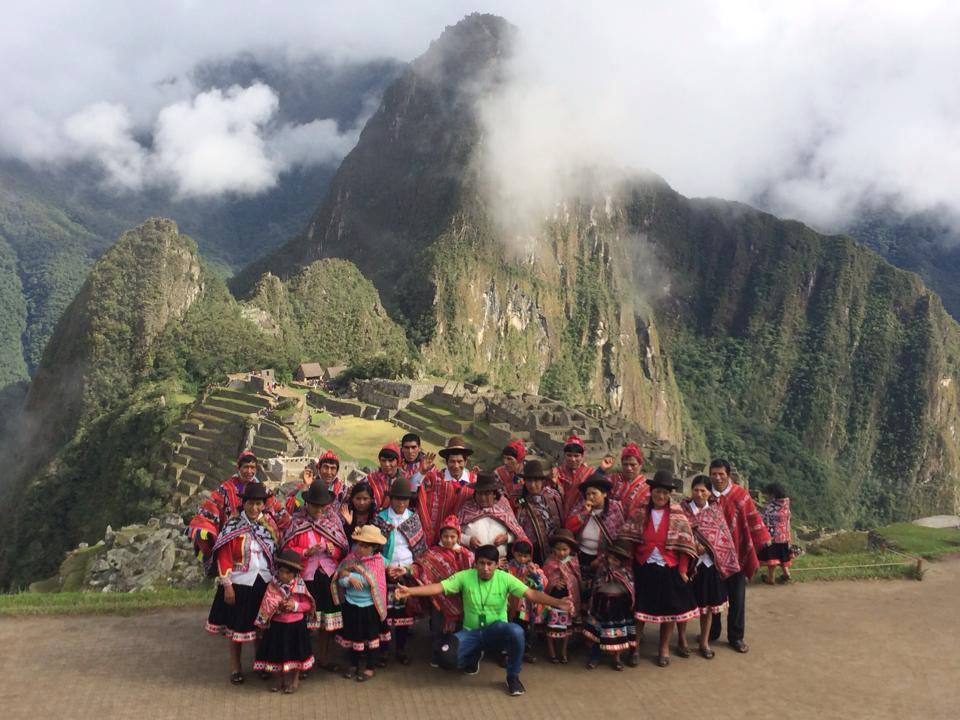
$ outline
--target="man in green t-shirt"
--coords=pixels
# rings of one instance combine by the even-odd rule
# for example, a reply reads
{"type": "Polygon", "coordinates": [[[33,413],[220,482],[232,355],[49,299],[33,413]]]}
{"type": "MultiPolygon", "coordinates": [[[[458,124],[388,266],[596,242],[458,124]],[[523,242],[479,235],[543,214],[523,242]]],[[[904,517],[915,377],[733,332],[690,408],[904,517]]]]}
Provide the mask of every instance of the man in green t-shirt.
{"type": "Polygon", "coordinates": [[[485,651],[507,652],[507,690],[510,695],[521,695],[525,691],[519,677],[521,671],[525,642],[523,629],[517,624],[508,622],[507,613],[508,595],[525,598],[533,602],[573,612],[572,601],[568,598],[555,598],[531,588],[509,573],[497,569],[500,553],[494,545],[484,545],[475,550],[475,569],[461,571],[438,583],[416,587],[398,586],[396,592],[398,599],[414,596],[434,596],[442,594],[461,594],[464,612],[463,629],[458,632],[457,664],[467,675],[479,673],[479,665],[485,651]]]}

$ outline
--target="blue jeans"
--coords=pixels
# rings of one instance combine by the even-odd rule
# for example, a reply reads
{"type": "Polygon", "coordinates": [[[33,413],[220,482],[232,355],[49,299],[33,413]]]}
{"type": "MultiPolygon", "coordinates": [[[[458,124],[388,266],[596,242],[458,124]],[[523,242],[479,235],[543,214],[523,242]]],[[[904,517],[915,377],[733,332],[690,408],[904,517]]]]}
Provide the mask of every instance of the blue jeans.
{"type": "Polygon", "coordinates": [[[481,651],[492,652],[506,651],[508,660],[507,677],[517,677],[521,673],[525,641],[523,628],[514,623],[498,621],[481,628],[472,630],[461,630],[455,634],[459,642],[457,662],[459,668],[475,663],[481,651]]]}

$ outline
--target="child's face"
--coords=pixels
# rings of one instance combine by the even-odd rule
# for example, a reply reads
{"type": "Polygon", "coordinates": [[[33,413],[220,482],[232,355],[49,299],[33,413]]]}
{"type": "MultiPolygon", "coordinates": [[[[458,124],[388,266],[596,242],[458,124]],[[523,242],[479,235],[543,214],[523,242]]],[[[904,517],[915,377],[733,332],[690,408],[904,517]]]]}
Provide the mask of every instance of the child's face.
{"type": "Polygon", "coordinates": [[[517,563],[522,565],[531,562],[532,558],[531,554],[527,553],[518,552],[514,552],[513,555],[514,559],[517,563]]]}
{"type": "Polygon", "coordinates": [[[288,584],[292,582],[296,575],[294,570],[286,566],[280,565],[277,571],[277,576],[280,582],[284,584],[288,584]]]}
{"type": "Polygon", "coordinates": [[[365,492],[361,492],[354,496],[352,501],[354,509],[361,512],[366,512],[370,507],[372,500],[371,495],[365,492]]]}
{"type": "Polygon", "coordinates": [[[571,548],[567,543],[563,542],[558,542],[553,547],[553,551],[556,557],[561,560],[569,556],[571,552],[571,548]]]}
{"type": "Polygon", "coordinates": [[[363,557],[367,557],[372,555],[374,551],[377,546],[369,543],[363,542],[358,542],[355,547],[355,551],[358,556],[363,557]]]}
{"type": "Polygon", "coordinates": [[[454,548],[458,543],[458,533],[452,529],[444,529],[440,535],[440,543],[442,547],[450,549],[454,548]]]}
{"type": "Polygon", "coordinates": [[[391,497],[390,504],[394,513],[401,514],[408,509],[410,502],[410,498],[391,497]]]}

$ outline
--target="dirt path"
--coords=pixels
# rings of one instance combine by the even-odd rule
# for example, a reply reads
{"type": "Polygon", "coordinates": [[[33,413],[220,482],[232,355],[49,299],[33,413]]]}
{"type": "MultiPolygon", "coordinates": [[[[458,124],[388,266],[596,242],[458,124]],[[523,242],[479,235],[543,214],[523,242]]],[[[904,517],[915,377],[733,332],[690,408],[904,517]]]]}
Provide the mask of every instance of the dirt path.
{"type": "Polygon", "coordinates": [[[785,587],[752,587],[749,592],[747,637],[752,652],[740,657],[720,643],[715,660],[675,659],[668,669],[654,667],[652,643],[643,644],[644,664],[619,674],[605,667],[587,673],[577,655],[569,666],[535,665],[524,667],[525,697],[509,698],[502,691],[502,669],[486,661],[479,676],[469,678],[427,667],[423,653],[425,631],[415,637],[417,662],[409,668],[393,667],[365,686],[316,671],[295,696],[275,696],[254,676],[238,689],[227,683],[225,642],[201,633],[205,610],[163,611],[128,617],[97,616],[0,619],[0,706],[4,718],[48,717],[87,718],[255,718],[271,712],[271,719],[316,717],[373,718],[514,718],[676,718],[677,711],[712,718],[960,718],[960,559],[932,565],[924,581],[879,581],[815,583],[785,587]]]}

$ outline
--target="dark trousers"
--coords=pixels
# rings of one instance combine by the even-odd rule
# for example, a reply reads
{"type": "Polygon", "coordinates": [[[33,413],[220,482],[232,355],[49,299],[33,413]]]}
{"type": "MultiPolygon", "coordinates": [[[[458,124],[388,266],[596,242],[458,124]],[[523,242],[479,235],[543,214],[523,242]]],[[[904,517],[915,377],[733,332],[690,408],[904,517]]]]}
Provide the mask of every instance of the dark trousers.
{"type": "MultiPolygon", "coordinates": [[[[727,633],[728,642],[742,641],[745,633],[745,601],[747,580],[741,571],[725,579],[725,583],[727,588],[729,607],[727,620],[728,624],[727,633]]],[[[721,616],[715,614],[710,631],[710,640],[714,641],[719,638],[722,628],[721,616]]]]}

